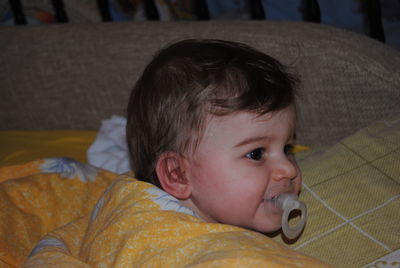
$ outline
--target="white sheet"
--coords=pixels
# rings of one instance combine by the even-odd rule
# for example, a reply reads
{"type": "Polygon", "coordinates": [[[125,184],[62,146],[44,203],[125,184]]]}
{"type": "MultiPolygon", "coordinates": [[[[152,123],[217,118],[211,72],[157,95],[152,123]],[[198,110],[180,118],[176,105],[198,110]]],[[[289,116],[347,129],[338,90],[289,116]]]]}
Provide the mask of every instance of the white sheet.
{"type": "Polygon", "coordinates": [[[111,171],[118,174],[124,173],[130,170],[128,147],[126,141],[126,135],[125,131],[126,127],[126,118],[114,115],[109,119],[103,120],[101,127],[97,135],[95,140],[88,150],[87,155],[88,161],[91,165],[111,171]]]}

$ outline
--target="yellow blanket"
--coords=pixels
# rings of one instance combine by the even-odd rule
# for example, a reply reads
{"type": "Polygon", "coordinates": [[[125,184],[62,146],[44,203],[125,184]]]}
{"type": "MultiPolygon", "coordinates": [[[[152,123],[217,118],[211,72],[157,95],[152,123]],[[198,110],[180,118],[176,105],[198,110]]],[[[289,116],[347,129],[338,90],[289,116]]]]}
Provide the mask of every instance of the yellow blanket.
{"type": "Polygon", "coordinates": [[[19,267],[40,238],[57,227],[88,214],[106,187],[116,178],[115,174],[102,170],[65,158],[54,158],[34,161],[24,164],[5,167],[0,167],[0,267],[19,267]]]}
{"type": "Polygon", "coordinates": [[[32,249],[31,256],[24,267],[138,267],[205,267],[209,266],[230,267],[326,267],[323,263],[291,250],[261,234],[236,227],[227,225],[206,223],[194,216],[191,211],[181,206],[177,200],[152,185],[124,176],[115,181],[115,175],[68,159],[54,158],[1,169],[2,179],[11,178],[1,184],[1,190],[9,193],[0,202],[3,207],[11,209],[6,220],[1,222],[1,232],[11,232],[13,236],[3,236],[10,240],[0,242],[0,258],[5,266],[18,267],[32,249]],[[100,193],[113,179],[114,181],[95,205],[100,193]],[[60,227],[43,237],[34,248],[40,237],[55,228],[60,227]],[[64,221],[70,224],[59,227],[64,221]],[[53,196],[58,192],[60,196],[53,196]]]}

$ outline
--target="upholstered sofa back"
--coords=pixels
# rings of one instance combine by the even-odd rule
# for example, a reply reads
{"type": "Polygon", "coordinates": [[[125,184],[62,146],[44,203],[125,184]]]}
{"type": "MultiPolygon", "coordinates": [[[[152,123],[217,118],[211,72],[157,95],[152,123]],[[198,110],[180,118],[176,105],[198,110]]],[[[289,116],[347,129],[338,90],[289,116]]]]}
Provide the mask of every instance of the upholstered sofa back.
{"type": "Polygon", "coordinates": [[[171,42],[187,38],[212,38],[233,40],[247,43],[277,58],[300,74],[302,82],[297,101],[299,113],[298,142],[309,145],[330,144],[379,119],[400,114],[400,52],[362,35],[327,26],[302,22],[242,21],[170,22],[148,22],[72,24],[45,26],[0,26],[0,129],[98,129],[101,120],[116,114],[124,115],[129,94],[136,80],[155,51],[171,42]]]}

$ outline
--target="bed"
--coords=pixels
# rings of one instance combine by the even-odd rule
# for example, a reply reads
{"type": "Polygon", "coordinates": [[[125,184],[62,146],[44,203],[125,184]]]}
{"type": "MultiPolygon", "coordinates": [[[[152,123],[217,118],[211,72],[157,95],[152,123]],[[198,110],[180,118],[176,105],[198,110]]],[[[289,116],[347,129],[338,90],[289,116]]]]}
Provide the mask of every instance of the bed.
{"type": "Polygon", "coordinates": [[[296,154],[303,173],[304,182],[301,197],[309,209],[309,219],[304,232],[297,241],[286,241],[278,234],[271,235],[272,240],[338,267],[400,267],[400,53],[390,47],[361,35],[327,26],[302,22],[268,21],[149,22],[74,24],[14,27],[0,26],[0,123],[0,267],[20,267],[41,237],[54,229],[88,214],[103,192],[117,178],[115,173],[87,164],[88,149],[98,137],[102,121],[114,115],[124,116],[128,96],[135,81],[154,52],[170,42],[193,37],[226,39],[245,42],[274,56],[300,73],[302,83],[297,96],[298,118],[297,144],[312,148],[296,154]],[[87,178],[80,180],[51,179],[58,172],[63,176],[87,178]],[[90,180],[95,169],[101,174],[98,180],[90,180]],[[37,168],[45,163],[46,171],[37,168]]]}

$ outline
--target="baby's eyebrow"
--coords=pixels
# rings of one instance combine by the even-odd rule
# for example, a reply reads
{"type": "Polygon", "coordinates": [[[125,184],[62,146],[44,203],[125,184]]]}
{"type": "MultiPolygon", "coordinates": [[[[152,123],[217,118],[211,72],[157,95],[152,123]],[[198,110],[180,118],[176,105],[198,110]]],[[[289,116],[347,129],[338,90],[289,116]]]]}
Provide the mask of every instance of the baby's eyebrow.
{"type": "Polygon", "coordinates": [[[267,136],[257,136],[253,137],[250,137],[245,139],[239,143],[234,146],[234,148],[239,147],[250,144],[262,141],[268,140],[271,139],[267,136]]]}

